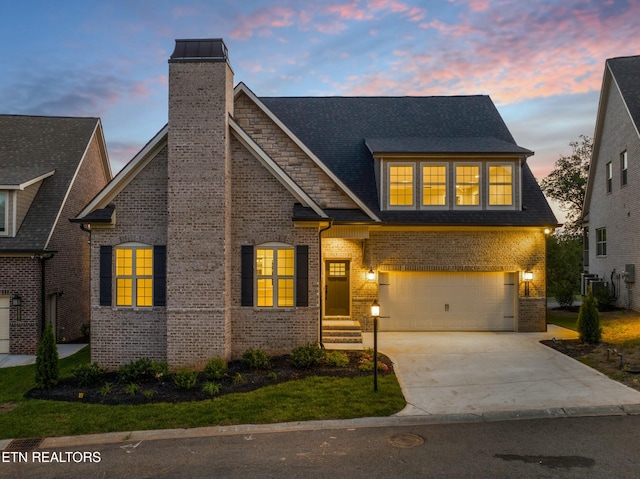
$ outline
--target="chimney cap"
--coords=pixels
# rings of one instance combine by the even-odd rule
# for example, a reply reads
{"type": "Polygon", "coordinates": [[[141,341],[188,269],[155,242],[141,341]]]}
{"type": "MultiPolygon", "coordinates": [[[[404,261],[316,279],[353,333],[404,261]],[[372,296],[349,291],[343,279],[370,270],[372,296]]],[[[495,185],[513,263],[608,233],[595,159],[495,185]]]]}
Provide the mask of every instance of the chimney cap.
{"type": "Polygon", "coordinates": [[[168,62],[200,62],[204,61],[213,62],[219,62],[228,61],[228,51],[224,41],[220,38],[215,39],[176,39],[176,43],[174,51],[168,62]]]}

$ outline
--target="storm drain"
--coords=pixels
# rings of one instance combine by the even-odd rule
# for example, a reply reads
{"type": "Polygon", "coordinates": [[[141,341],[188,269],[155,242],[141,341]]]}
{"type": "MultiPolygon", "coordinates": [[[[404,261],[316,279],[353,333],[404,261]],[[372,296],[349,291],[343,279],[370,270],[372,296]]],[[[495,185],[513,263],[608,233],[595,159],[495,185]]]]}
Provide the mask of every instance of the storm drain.
{"type": "Polygon", "coordinates": [[[404,448],[414,448],[424,444],[424,438],[416,434],[410,433],[398,433],[400,434],[395,434],[389,437],[388,441],[393,447],[404,448]]]}
{"type": "Polygon", "coordinates": [[[39,447],[43,440],[42,438],[29,438],[25,439],[16,439],[12,440],[9,444],[4,450],[6,451],[23,452],[27,452],[32,451],[39,447]]]}

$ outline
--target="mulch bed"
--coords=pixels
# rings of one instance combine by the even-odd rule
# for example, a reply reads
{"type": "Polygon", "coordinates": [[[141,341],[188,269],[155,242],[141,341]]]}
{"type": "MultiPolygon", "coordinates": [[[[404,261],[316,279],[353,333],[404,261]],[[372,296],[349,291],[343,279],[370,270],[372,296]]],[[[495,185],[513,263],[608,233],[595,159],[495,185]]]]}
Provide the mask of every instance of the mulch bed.
{"type": "MultiPolygon", "coordinates": [[[[321,362],[309,368],[304,369],[296,368],[286,355],[271,358],[271,368],[267,370],[257,370],[248,368],[243,361],[233,361],[228,364],[228,370],[224,378],[216,382],[220,387],[219,392],[213,395],[203,392],[202,388],[207,380],[204,373],[200,373],[195,387],[187,390],[178,388],[171,378],[157,379],[153,378],[136,382],[141,388],[133,395],[127,389],[130,385],[119,382],[117,372],[108,372],[99,384],[87,387],[78,386],[73,377],[62,378],[53,389],[33,389],[27,392],[25,396],[30,398],[51,400],[115,405],[124,404],[130,405],[169,402],[198,401],[209,399],[232,393],[244,393],[271,385],[313,376],[324,376],[348,378],[373,375],[373,371],[362,371],[359,367],[363,352],[355,351],[348,351],[349,363],[347,367],[331,367],[321,362]],[[103,388],[106,382],[112,386],[106,395],[103,388]],[[233,381],[238,373],[243,376],[241,382],[233,381]]],[[[378,371],[380,376],[393,373],[392,362],[386,357],[380,354],[378,359],[387,365],[389,371],[378,371]]]]}
{"type": "Polygon", "coordinates": [[[542,340],[541,343],[571,357],[576,358],[592,353],[601,344],[589,344],[583,343],[578,339],[573,339],[569,340],[542,340]]]}

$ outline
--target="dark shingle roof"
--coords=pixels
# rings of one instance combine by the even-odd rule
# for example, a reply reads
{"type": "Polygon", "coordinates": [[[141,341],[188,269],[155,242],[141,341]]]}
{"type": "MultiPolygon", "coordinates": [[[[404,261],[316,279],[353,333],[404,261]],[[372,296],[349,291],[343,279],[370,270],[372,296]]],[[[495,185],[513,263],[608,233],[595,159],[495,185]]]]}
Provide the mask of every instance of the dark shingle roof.
{"type": "Polygon", "coordinates": [[[640,130],[640,56],[633,56],[629,57],[621,57],[608,59],[607,63],[619,87],[632,119],[636,126],[636,130],[640,130]]]}
{"type": "Polygon", "coordinates": [[[0,185],[18,185],[54,170],[54,174],[44,179],[40,188],[16,236],[12,238],[0,236],[0,251],[39,251],[45,249],[48,239],[73,178],[99,120],[95,118],[83,118],[0,115],[0,185]]]}
{"type": "Polygon", "coordinates": [[[529,156],[532,152],[517,145],[489,96],[471,96],[429,97],[265,97],[259,98],[338,178],[384,221],[392,223],[411,224],[548,225],[557,222],[527,165],[523,166],[523,211],[380,211],[372,152],[395,152],[511,154],[529,156]]]}

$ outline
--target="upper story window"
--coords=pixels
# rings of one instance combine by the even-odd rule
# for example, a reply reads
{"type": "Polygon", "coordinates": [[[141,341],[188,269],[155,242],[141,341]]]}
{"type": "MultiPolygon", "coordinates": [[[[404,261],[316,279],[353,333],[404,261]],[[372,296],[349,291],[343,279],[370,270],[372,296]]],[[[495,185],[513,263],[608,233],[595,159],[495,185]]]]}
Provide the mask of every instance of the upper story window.
{"type": "Polygon", "coordinates": [[[0,190],[0,235],[6,235],[8,232],[8,227],[7,223],[8,219],[8,214],[7,212],[8,208],[7,193],[0,190]]]}
{"type": "Polygon", "coordinates": [[[153,306],[153,248],[145,245],[131,244],[115,247],[116,301],[116,306],[145,307],[149,307],[153,306]]]}
{"type": "Polygon", "coordinates": [[[281,245],[261,246],[256,247],[255,263],[256,267],[256,306],[261,307],[293,307],[295,303],[295,251],[293,247],[281,245]]]}
{"type": "Polygon", "coordinates": [[[606,228],[600,228],[596,230],[596,252],[597,256],[607,256],[607,249],[606,228]]]}
{"type": "Polygon", "coordinates": [[[489,205],[494,206],[511,206],[513,203],[513,166],[508,164],[503,165],[489,165],[489,205]]]}
{"type": "Polygon", "coordinates": [[[625,150],[620,154],[621,174],[621,186],[623,186],[627,185],[628,179],[628,166],[627,151],[625,150]]]}
{"type": "Polygon", "coordinates": [[[612,164],[613,163],[609,162],[606,165],[606,193],[611,193],[612,191],[612,176],[613,178],[612,169],[612,164]]]}
{"type": "Polygon", "coordinates": [[[422,206],[447,206],[447,169],[446,165],[422,165],[422,206]]]}
{"type": "Polygon", "coordinates": [[[455,170],[456,198],[456,205],[465,206],[476,206],[480,204],[480,169],[479,165],[456,165],[455,170]]]}
{"type": "Polygon", "coordinates": [[[389,206],[414,206],[414,169],[413,165],[391,165],[389,168],[389,206]]]}

